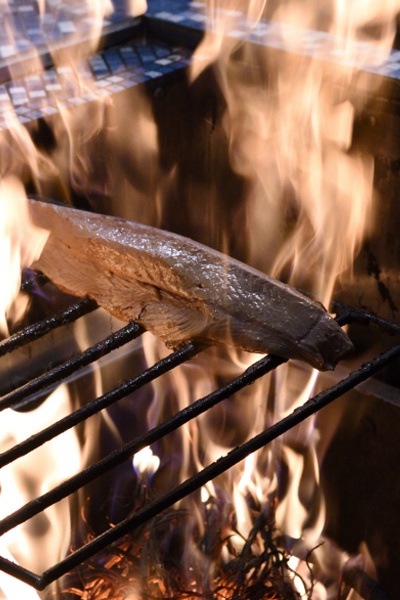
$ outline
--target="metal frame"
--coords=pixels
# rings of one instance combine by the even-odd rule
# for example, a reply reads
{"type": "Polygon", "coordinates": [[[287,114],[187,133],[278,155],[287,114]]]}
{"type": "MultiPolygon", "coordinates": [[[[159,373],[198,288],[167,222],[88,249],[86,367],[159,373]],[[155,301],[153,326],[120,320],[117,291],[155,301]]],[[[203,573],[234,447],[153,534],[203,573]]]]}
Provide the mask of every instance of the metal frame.
{"type": "MultiPolygon", "coordinates": [[[[375,374],[400,356],[400,343],[396,343],[334,385],[324,390],[307,401],[288,416],[236,448],[178,486],[75,551],[40,575],[36,574],[0,556],[0,569],[37,589],[41,590],[135,528],[141,525],[238,463],[249,455],[272,441],[375,374]]],[[[33,500],[0,521],[0,535],[23,523],[57,502],[119,465],[143,448],[155,442],[284,363],[286,359],[273,356],[265,356],[225,385],[193,403],[153,429],[120,447],[99,461],[65,481],[47,493],[33,500]]],[[[25,455],[41,445],[133,392],[201,352],[205,347],[195,343],[190,343],[166,357],[127,382],[120,385],[0,455],[0,468],[25,455]]],[[[78,370],[142,334],[144,329],[135,323],[129,324],[80,354],[3,397],[0,401],[0,411],[10,407],[20,407],[28,404],[31,394],[57,384],[78,370]]],[[[71,322],[96,309],[96,305],[92,300],[85,299],[50,318],[27,328],[0,344],[0,357],[56,328],[71,322]]],[[[337,303],[334,308],[339,325],[357,322],[363,325],[374,323],[387,333],[393,335],[400,333],[400,325],[380,318],[368,312],[337,303]]]]}

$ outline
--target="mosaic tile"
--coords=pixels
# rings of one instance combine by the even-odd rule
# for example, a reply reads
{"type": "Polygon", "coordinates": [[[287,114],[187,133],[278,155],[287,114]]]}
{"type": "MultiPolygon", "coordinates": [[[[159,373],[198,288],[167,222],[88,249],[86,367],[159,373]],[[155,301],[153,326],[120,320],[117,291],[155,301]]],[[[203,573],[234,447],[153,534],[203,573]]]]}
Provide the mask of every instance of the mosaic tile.
{"type": "Polygon", "coordinates": [[[11,85],[8,89],[9,91],[12,95],[25,94],[25,87],[19,86],[21,87],[11,85]]]}
{"type": "Polygon", "coordinates": [[[123,60],[126,67],[131,68],[138,68],[141,64],[139,58],[134,51],[130,52],[126,52],[120,54],[123,60]]]}
{"type": "Polygon", "coordinates": [[[45,115],[52,115],[58,113],[58,110],[55,108],[51,106],[47,106],[42,109],[42,114],[45,115]]]}
{"type": "MultiPolygon", "coordinates": [[[[262,20],[250,28],[244,16],[238,11],[229,11],[220,9],[220,14],[228,15],[232,21],[231,28],[227,35],[236,39],[248,40],[256,44],[278,49],[285,50],[284,35],[295,36],[299,43],[295,52],[309,56],[315,56],[324,60],[335,62],[341,56],[341,51],[335,48],[335,40],[325,32],[309,30],[299,32],[293,25],[284,25],[262,20]]],[[[204,31],[207,21],[204,2],[190,2],[186,0],[150,0],[146,18],[153,19],[176,26],[182,26],[185,30],[204,31]]],[[[386,57],[380,61],[376,53],[376,48],[366,41],[354,46],[356,51],[358,46],[360,51],[368,45],[371,53],[371,62],[369,66],[354,59],[354,66],[358,66],[366,71],[382,75],[392,79],[400,79],[400,50],[394,50],[386,57]]]]}
{"type": "Polygon", "coordinates": [[[165,46],[161,44],[159,45],[154,46],[154,51],[155,55],[159,58],[164,58],[168,56],[170,57],[171,52],[171,48],[165,45],[165,46]]]}
{"type": "Polygon", "coordinates": [[[104,51],[103,55],[108,67],[112,73],[117,73],[123,71],[125,67],[122,58],[116,49],[108,50],[104,51]]]}
{"type": "MultiPolygon", "coordinates": [[[[25,53],[35,48],[40,55],[49,55],[48,44],[61,44],[76,43],[77,35],[80,40],[91,33],[91,28],[94,22],[89,13],[88,3],[70,2],[66,0],[47,0],[44,4],[44,14],[40,15],[37,0],[27,0],[23,2],[13,2],[9,0],[0,1],[0,66],[5,65],[10,57],[18,56],[18,61],[23,61],[25,53]],[[14,32],[12,37],[10,31],[14,32]]],[[[121,37],[124,31],[139,25],[139,20],[132,17],[129,11],[129,3],[125,0],[111,0],[111,4],[115,9],[112,16],[103,20],[103,35],[113,33],[121,37]]]]}
{"type": "Polygon", "coordinates": [[[135,47],[135,49],[139,57],[142,64],[144,65],[148,63],[154,62],[157,58],[151,46],[144,45],[140,45],[135,47]]]}
{"type": "Polygon", "coordinates": [[[84,98],[80,97],[76,97],[78,98],[73,98],[69,99],[69,103],[72,105],[76,106],[84,104],[88,103],[87,102],[84,98]]]}
{"type": "Polygon", "coordinates": [[[57,92],[61,90],[62,90],[62,86],[58,83],[53,83],[45,86],[46,90],[50,92],[57,92]]]}
{"type": "Polygon", "coordinates": [[[62,33],[70,34],[72,33],[76,33],[77,29],[75,25],[72,21],[62,21],[57,23],[57,26],[62,33]]]}
{"type": "Polygon", "coordinates": [[[39,90],[35,91],[29,92],[29,97],[32,99],[38,98],[42,98],[46,97],[46,92],[43,90],[39,90]]]}
{"type": "Polygon", "coordinates": [[[108,75],[109,75],[109,70],[103,58],[99,55],[91,58],[90,59],[90,64],[92,68],[93,72],[96,77],[102,77],[108,75]]]}
{"type": "Polygon", "coordinates": [[[171,64],[172,61],[166,58],[162,59],[159,59],[155,61],[155,64],[165,66],[171,64]]]}
{"type": "Polygon", "coordinates": [[[16,54],[16,49],[11,45],[1,45],[0,48],[0,57],[4,59],[8,58],[16,54]]]}
{"type": "Polygon", "coordinates": [[[17,108],[15,112],[19,115],[22,115],[27,113],[28,111],[29,113],[29,108],[27,107],[19,107],[21,108],[17,108]]]}
{"type": "Polygon", "coordinates": [[[137,82],[133,80],[125,80],[122,84],[122,86],[126,89],[133,87],[137,85],[137,82]]]}
{"type": "Polygon", "coordinates": [[[7,128],[7,123],[16,120],[11,111],[12,107],[18,117],[19,122],[24,124],[57,113],[60,106],[69,109],[121,92],[145,82],[159,78],[165,74],[186,68],[190,61],[190,51],[179,47],[151,41],[147,43],[127,44],[118,48],[105,50],[92,57],[80,65],[75,65],[84,80],[89,79],[96,89],[89,92],[82,92],[72,77],[74,70],[68,66],[63,66],[56,69],[51,68],[39,74],[31,74],[18,81],[0,85],[0,129],[7,128]],[[118,63],[117,75],[115,67],[118,63]]]}
{"type": "Polygon", "coordinates": [[[117,93],[123,91],[124,91],[125,88],[121,85],[116,84],[112,84],[108,89],[113,93],[117,93]]]}
{"type": "Polygon", "coordinates": [[[25,118],[31,121],[34,120],[36,120],[43,117],[44,116],[42,112],[40,111],[31,111],[25,115],[25,118]]]}
{"type": "Polygon", "coordinates": [[[108,80],[102,80],[95,82],[96,87],[100,88],[107,87],[111,84],[110,83],[108,80]]]}
{"type": "Polygon", "coordinates": [[[153,79],[162,76],[162,72],[160,71],[150,70],[152,71],[146,71],[145,73],[148,77],[153,79]]]}
{"type": "Polygon", "coordinates": [[[169,60],[174,62],[182,59],[182,55],[180,54],[170,54],[168,58],[169,58],[169,60]]]}

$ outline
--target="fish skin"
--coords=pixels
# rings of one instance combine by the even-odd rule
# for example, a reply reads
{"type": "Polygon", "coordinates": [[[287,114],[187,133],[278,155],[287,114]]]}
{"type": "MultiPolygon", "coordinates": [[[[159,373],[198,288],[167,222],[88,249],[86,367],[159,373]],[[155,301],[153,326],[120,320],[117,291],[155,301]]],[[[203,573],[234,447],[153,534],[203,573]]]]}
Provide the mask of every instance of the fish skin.
{"type": "Polygon", "coordinates": [[[319,370],[333,369],[353,348],[351,341],[335,320],[330,317],[323,306],[290,287],[232,258],[182,236],[123,219],[30,200],[30,212],[34,224],[51,232],[39,259],[32,264],[32,268],[42,271],[57,287],[73,295],[91,297],[106,310],[121,320],[138,322],[173,349],[191,340],[217,345],[231,345],[246,351],[303,360],[319,370]]]}

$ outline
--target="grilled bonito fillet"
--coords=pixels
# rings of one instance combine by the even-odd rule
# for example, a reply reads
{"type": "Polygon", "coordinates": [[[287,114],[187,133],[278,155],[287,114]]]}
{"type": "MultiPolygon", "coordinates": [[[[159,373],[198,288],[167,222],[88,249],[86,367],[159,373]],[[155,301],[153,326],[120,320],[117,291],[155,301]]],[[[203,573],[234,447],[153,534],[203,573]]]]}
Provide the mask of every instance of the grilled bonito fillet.
{"type": "Polygon", "coordinates": [[[217,345],[232,345],[247,351],[300,359],[319,369],[332,369],[352,348],[351,342],[339,326],[327,313],[322,305],[306,297],[297,291],[229,257],[184,237],[154,228],[117,218],[39,202],[31,200],[30,205],[33,222],[38,226],[49,230],[50,234],[39,259],[31,267],[40,270],[60,289],[77,296],[89,296],[110,313],[120,319],[136,321],[173,348],[194,340],[217,345]]]}

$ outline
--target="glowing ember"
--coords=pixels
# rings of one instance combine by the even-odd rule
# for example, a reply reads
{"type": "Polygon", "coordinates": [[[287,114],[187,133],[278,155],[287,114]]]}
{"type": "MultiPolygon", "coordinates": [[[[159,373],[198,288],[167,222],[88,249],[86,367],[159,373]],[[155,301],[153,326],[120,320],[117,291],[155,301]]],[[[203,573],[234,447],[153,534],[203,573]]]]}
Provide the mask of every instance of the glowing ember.
{"type": "Polygon", "coordinates": [[[193,561],[191,567],[183,568],[182,557],[187,548],[186,529],[191,517],[180,512],[171,511],[159,517],[149,526],[144,527],[137,536],[128,536],[108,549],[101,562],[93,560],[79,576],[83,581],[78,582],[75,574],[71,574],[65,591],[73,597],[89,600],[108,597],[125,600],[132,594],[138,598],[148,599],[156,597],[185,598],[192,599],[205,596],[214,600],[240,598],[274,600],[294,600],[298,597],[292,587],[291,579],[296,576],[290,557],[280,549],[275,538],[274,525],[271,515],[271,509],[260,512],[254,506],[254,523],[247,539],[242,539],[242,548],[239,552],[231,545],[230,536],[225,538],[228,531],[236,531],[233,513],[222,513],[218,499],[211,499],[202,513],[204,533],[194,532],[198,539],[196,546],[198,554],[197,561],[193,561]],[[229,551],[229,560],[221,560],[220,552],[223,547],[229,551]]]}

